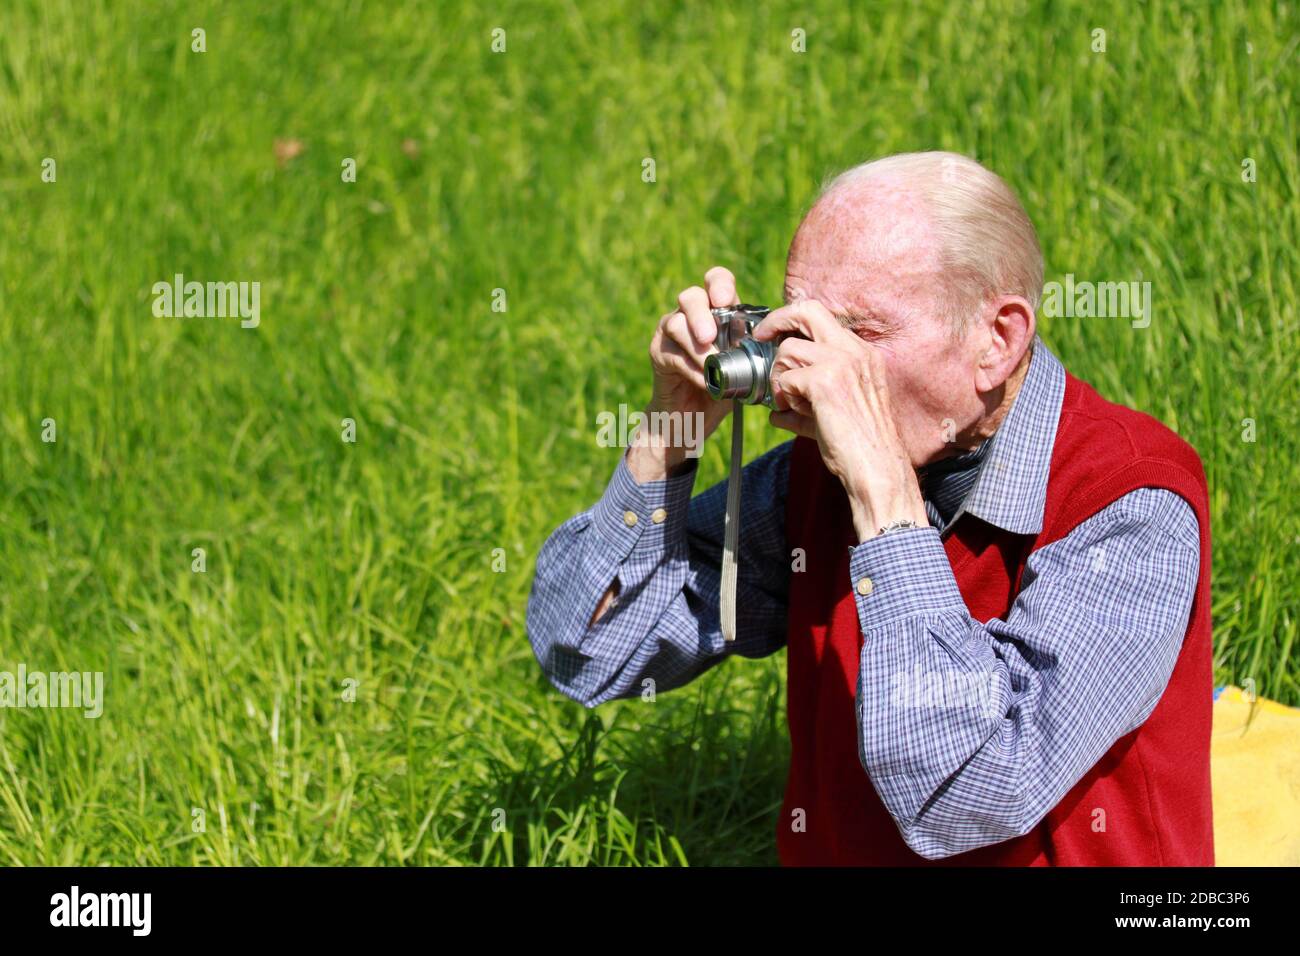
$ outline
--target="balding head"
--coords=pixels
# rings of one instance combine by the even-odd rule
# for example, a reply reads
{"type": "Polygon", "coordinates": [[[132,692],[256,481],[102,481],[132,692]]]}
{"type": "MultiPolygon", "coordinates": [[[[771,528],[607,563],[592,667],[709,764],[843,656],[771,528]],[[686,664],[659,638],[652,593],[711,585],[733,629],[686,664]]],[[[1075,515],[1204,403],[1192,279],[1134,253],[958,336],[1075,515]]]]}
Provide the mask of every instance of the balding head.
{"type": "Polygon", "coordinates": [[[1034,226],[1014,193],[1000,177],[967,156],[938,151],[898,154],[856,166],[833,178],[823,189],[797,233],[790,255],[816,245],[822,261],[837,261],[844,275],[889,269],[929,288],[933,304],[957,336],[964,334],[970,317],[990,298],[1004,293],[1023,297],[1036,312],[1039,305],[1043,279],[1043,260],[1034,226]]]}
{"type": "Polygon", "coordinates": [[[1042,286],[1043,262],[1034,227],[1013,192],[998,176],[966,157],[949,152],[899,154],[855,167],[829,181],[811,208],[791,243],[786,272],[785,300],[814,299],[881,353],[900,434],[915,465],[976,445],[998,426],[1028,368],[1042,286]]]}

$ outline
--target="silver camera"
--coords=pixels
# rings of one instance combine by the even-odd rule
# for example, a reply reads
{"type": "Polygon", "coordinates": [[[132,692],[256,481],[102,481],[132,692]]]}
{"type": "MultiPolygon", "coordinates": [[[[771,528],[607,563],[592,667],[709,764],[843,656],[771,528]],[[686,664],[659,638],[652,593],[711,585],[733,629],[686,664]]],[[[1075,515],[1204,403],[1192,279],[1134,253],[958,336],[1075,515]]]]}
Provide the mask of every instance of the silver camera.
{"type": "Polygon", "coordinates": [[[704,368],[706,386],[710,395],[717,400],[734,399],[743,403],[771,405],[770,374],[777,347],[775,342],[759,342],[752,338],[753,328],[772,310],[768,307],[739,304],[734,306],[711,309],[719,327],[715,345],[719,351],[706,357],[704,368]]]}

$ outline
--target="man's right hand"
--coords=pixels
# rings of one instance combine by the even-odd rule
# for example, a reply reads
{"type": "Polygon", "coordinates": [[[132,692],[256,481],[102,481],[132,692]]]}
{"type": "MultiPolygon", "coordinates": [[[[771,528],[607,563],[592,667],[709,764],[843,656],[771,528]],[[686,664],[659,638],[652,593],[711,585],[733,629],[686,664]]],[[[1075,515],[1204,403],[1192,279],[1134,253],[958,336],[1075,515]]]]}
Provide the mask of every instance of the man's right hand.
{"type": "Polygon", "coordinates": [[[649,350],[654,380],[653,395],[637,437],[627,454],[628,468],[638,483],[661,480],[678,471],[686,461],[688,448],[669,446],[670,435],[654,434],[650,427],[652,414],[668,412],[684,417],[698,415],[704,429],[692,433],[700,443],[714,432],[732,406],[730,402],[714,400],[707,392],[703,371],[705,358],[716,350],[717,323],[710,309],[738,304],[734,276],[726,268],[714,267],[705,274],[705,287],[694,286],[683,291],[678,297],[678,309],[662,317],[651,341],[649,350]]]}

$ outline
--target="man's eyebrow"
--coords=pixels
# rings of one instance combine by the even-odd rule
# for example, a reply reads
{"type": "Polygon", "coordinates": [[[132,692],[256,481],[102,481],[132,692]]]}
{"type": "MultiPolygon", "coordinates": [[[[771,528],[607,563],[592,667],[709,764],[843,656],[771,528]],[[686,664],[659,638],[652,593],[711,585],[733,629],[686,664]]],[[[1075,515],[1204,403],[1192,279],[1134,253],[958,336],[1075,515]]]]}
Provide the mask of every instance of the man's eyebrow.
{"type": "Polygon", "coordinates": [[[835,315],[841,322],[850,328],[860,326],[871,326],[877,328],[883,328],[888,325],[877,313],[870,309],[862,309],[850,307],[839,312],[835,315]]]}
{"type": "Polygon", "coordinates": [[[896,331],[895,325],[877,311],[869,308],[854,308],[850,307],[836,314],[836,317],[844,328],[856,334],[865,333],[874,337],[879,338],[890,336],[896,331]]]}
{"type": "MultiPolygon", "coordinates": [[[[869,307],[849,308],[831,312],[837,320],[843,327],[852,331],[864,328],[876,334],[885,334],[892,330],[892,324],[877,312],[869,307]]],[[[783,287],[783,304],[788,305],[792,302],[792,290],[788,285],[783,287]]]]}

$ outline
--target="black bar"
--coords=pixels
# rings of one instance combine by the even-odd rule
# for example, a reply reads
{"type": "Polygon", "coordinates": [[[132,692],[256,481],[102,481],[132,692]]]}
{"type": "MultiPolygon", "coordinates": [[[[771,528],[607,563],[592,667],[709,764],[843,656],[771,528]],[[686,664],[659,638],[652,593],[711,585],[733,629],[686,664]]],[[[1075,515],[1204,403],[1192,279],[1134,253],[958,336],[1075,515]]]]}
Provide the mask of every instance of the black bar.
{"type": "Polygon", "coordinates": [[[605,945],[685,943],[717,938],[733,947],[750,939],[770,950],[777,937],[792,932],[815,947],[843,934],[865,941],[1073,941],[1093,937],[1179,939],[1191,934],[1229,944],[1287,932],[1294,926],[1293,872],[1284,869],[1079,869],[979,870],[945,868],[897,870],[795,869],[586,870],[542,869],[184,869],[50,868],[0,870],[0,919],[6,947],[24,939],[134,942],[241,942],[376,946],[381,939],[411,936],[426,940],[514,940],[549,947],[605,945]],[[74,885],[81,915],[118,913],[118,926],[52,926],[52,918],[69,923],[74,885]],[[148,894],[149,935],[134,935],[143,925],[143,895],[138,910],[116,895],[101,910],[102,894],[148,894]],[[1120,926],[1119,920],[1153,921],[1120,926]]]}

